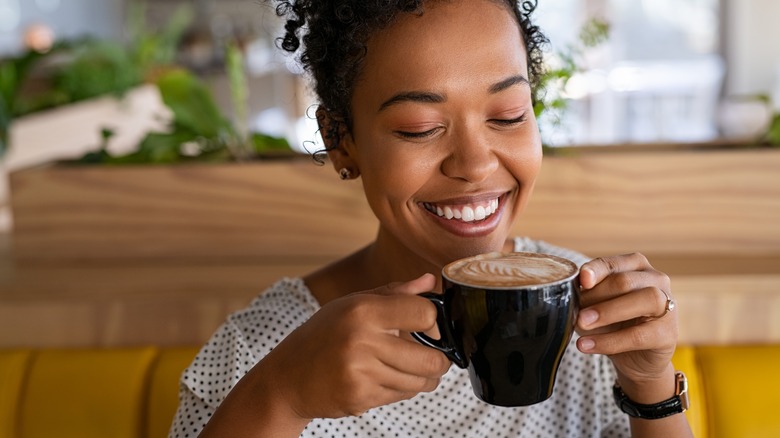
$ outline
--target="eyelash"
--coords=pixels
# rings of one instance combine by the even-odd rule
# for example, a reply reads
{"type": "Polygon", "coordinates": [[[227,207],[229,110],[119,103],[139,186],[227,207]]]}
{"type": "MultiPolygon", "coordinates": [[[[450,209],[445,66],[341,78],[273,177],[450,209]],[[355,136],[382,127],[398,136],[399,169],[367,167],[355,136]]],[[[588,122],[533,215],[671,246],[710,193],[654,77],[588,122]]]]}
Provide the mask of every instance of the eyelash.
{"type": "Polygon", "coordinates": [[[410,139],[422,139],[430,136],[439,128],[435,128],[430,130],[421,132],[415,132],[395,131],[399,136],[410,139]]]}
{"type": "Polygon", "coordinates": [[[527,120],[527,113],[523,112],[519,117],[512,119],[507,120],[503,119],[491,119],[490,121],[498,124],[504,126],[509,126],[524,122],[527,120]]]}
{"type": "MultiPolygon", "coordinates": [[[[432,135],[440,128],[436,128],[421,132],[416,132],[396,131],[397,134],[402,137],[412,139],[423,139],[432,135]]],[[[490,122],[498,124],[502,126],[511,126],[520,123],[524,122],[528,119],[525,112],[518,117],[513,119],[489,119],[490,122]]]]}

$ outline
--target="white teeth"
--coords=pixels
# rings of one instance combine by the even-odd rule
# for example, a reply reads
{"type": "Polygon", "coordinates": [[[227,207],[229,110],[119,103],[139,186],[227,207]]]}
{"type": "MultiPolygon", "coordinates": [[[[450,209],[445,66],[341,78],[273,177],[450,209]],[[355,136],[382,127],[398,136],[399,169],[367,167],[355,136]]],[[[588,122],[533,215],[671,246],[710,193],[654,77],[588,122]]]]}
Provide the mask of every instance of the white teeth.
{"type": "Polygon", "coordinates": [[[491,215],[491,214],[495,213],[498,207],[498,200],[492,200],[487,207],[486,210],[487,215],[491,215]]]}
{"type": "Polygon", "coordinates": [[[474,211],[474,219],[477,220],[483,220],[486,216],[486,211],[484,207],[482,206],[477,206],[475,210],[474,211]]]}
{"type": "Polygon", "coordinates": [[[464,206],[462,210],[462,220],[466,222],[471,222],[475,220],[475,216],[474,211],[471,207],[467,206],[464,206]]]}
{"type": "Polygon", "coordinates": [[[440,207],[429,203],[425,204],[425,208],[441,217],[448,219],[457,219],[466,222],[480,221],[495,213],[498,209],[500,200],[496,198],[487,202],[485,205],[465,205],[461,207],[449,206],[440,207]]]}

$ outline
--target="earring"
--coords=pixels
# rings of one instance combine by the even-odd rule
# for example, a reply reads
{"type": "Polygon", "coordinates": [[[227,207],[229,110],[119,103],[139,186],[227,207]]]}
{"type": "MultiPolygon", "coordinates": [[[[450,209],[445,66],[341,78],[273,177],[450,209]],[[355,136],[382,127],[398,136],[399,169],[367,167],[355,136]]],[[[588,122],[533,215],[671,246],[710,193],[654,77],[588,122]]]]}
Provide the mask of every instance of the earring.
{"type": "Polygon", "coordinates": [[[350,170],[347,168],[341,168],[339,171],[339,175],[342,181],[343,180],[347,180],[352,178],[352,174],[350,170]]]}

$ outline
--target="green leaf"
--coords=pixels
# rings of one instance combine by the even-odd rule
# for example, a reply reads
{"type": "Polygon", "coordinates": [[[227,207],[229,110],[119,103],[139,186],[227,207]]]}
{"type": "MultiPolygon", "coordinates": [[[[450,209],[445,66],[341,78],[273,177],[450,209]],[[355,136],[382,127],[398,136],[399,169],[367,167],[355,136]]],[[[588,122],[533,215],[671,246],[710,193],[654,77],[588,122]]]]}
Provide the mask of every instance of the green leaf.
{"type": "Polygon", "coordinates": [[[254,153],[261,153],[269,151],[278,151],[291,150],[289,143],[285,138],[275,137],[260,133],[253,133],[251,136],[251,142],[254,153]]]}
{"type": "Polygon", "coordinates": [[[598,19],[592,19],[585,23],[580,31],[580,39],[585,47],[589,47],[590,48],[595,47],[605,42],[609,38],[610,25],[608,22],[598,19]]]}
{"type": "Polygon", "coordinates": [[[109,153],[104,149],[101,148],[100,150],[87,153],[77,160],[75,162],[82,164],[101,164],[110,161],[111,157],[109,153]]]}
{"type": "Polygon", "coordinates": [[[63,66],[53,78],[55,89],[68,96],[68,101],[77,101],[107,94],[121,95],[142,81],[142,76],[139,68],[133,61],[126,49],[117,42],[86,40],[74,48],[71,54],[73,58],[71,62],[63,66]]]}
{"type": "Polygon", "coordinates": [[[164,102],[174,113],[175,123],[200,136],[211,138],[219,136],[222,131],[230,131],[230,126],[222,116],[208,88],[199,80],[195,76],[184,70],[174,70],[163,75],[157,82],[164,102]]]}
{"type": "Polygon", "coordinates": [[[226,69],[230,87],[231,97],[232,104],[235,116],[235,122],[239,137],[244,138],[247,134],[247,128],[249,108],[248,101],[249,97],[249,93],[245,71],[243,53],[234,43],[227,46],[226,61],[226,69]]]}
{"type": "Polygon", "coordinates": [[[775,114],[768,130],[765,136],[765,140],[771,145],[776,146],[780,146],[780,113],[775,114]]]}
{"type": "Polygon", "coordinates": [[[180,157],[181,144],[194,140],[192,136],[186,133],[175,132],[173,133],[149,133],[140,144],[138,152],[145,156],[148,163],[170,163],[178,161],[180,157]]]}

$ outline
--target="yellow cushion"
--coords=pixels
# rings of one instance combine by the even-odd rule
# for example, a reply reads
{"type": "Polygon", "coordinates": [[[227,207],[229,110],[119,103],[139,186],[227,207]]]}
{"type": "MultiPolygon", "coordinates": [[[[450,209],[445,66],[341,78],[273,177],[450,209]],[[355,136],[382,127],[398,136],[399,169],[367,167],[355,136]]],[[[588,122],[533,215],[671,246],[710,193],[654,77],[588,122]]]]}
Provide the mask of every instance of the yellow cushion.
{"type": "Polygon", "coordinates": [[[191,363],[198,351],[198,348],[167,348],[162,350],[153,367],[150,379],[150,386],[147,410],[147,438],[161,438],[166,437],[169,430],[178,405],[179,378],[184,369],[191,363]]]}
{"type": "Polygon", "coordinates": [[[140,436],[142,432],[144,399],[149,370],[157,351],[154,347],[133,349],[77,350],[42,350],[35,356],[30,369],[22,402],[19,429],[21,438],[54,437],[71,437],[88,438],[95,437],[134,438],[140,436]]]}
{"type": "Polygon", "coordinates": [[[705,384],[705,394],[707,398],[709,429],[713,437],[748,437],[752,438],[771,437],[780,437],[780,416],[777,411],[780,398],[780,378],[777,377],[780,370],[780,346],[740,346],[700,347],[697,351],[699,366],[706,377],[705,384]]]}
{"type": "Polygon", "coordinates": [[[21,391],[29,363],[32,353],[30,350],[5,350],[0,352],[0,438],[14,438],[18,435],[15,429],[19,401],[21,398],[21,391]]]}
{"type": "Polygon", "coordinates": [[[695,351],[693,347],[685,346],[678,346],[673,357],[672,361],[676,369],[684,372],[688,380],[689,386],[688,390],[690,407],[685,414],[695,437],[704,437],[708,436],[707,425],[707,413],[706,398],[703,393],[704,389],[702,382],[702,375],[697,363],[695,351]]]}

